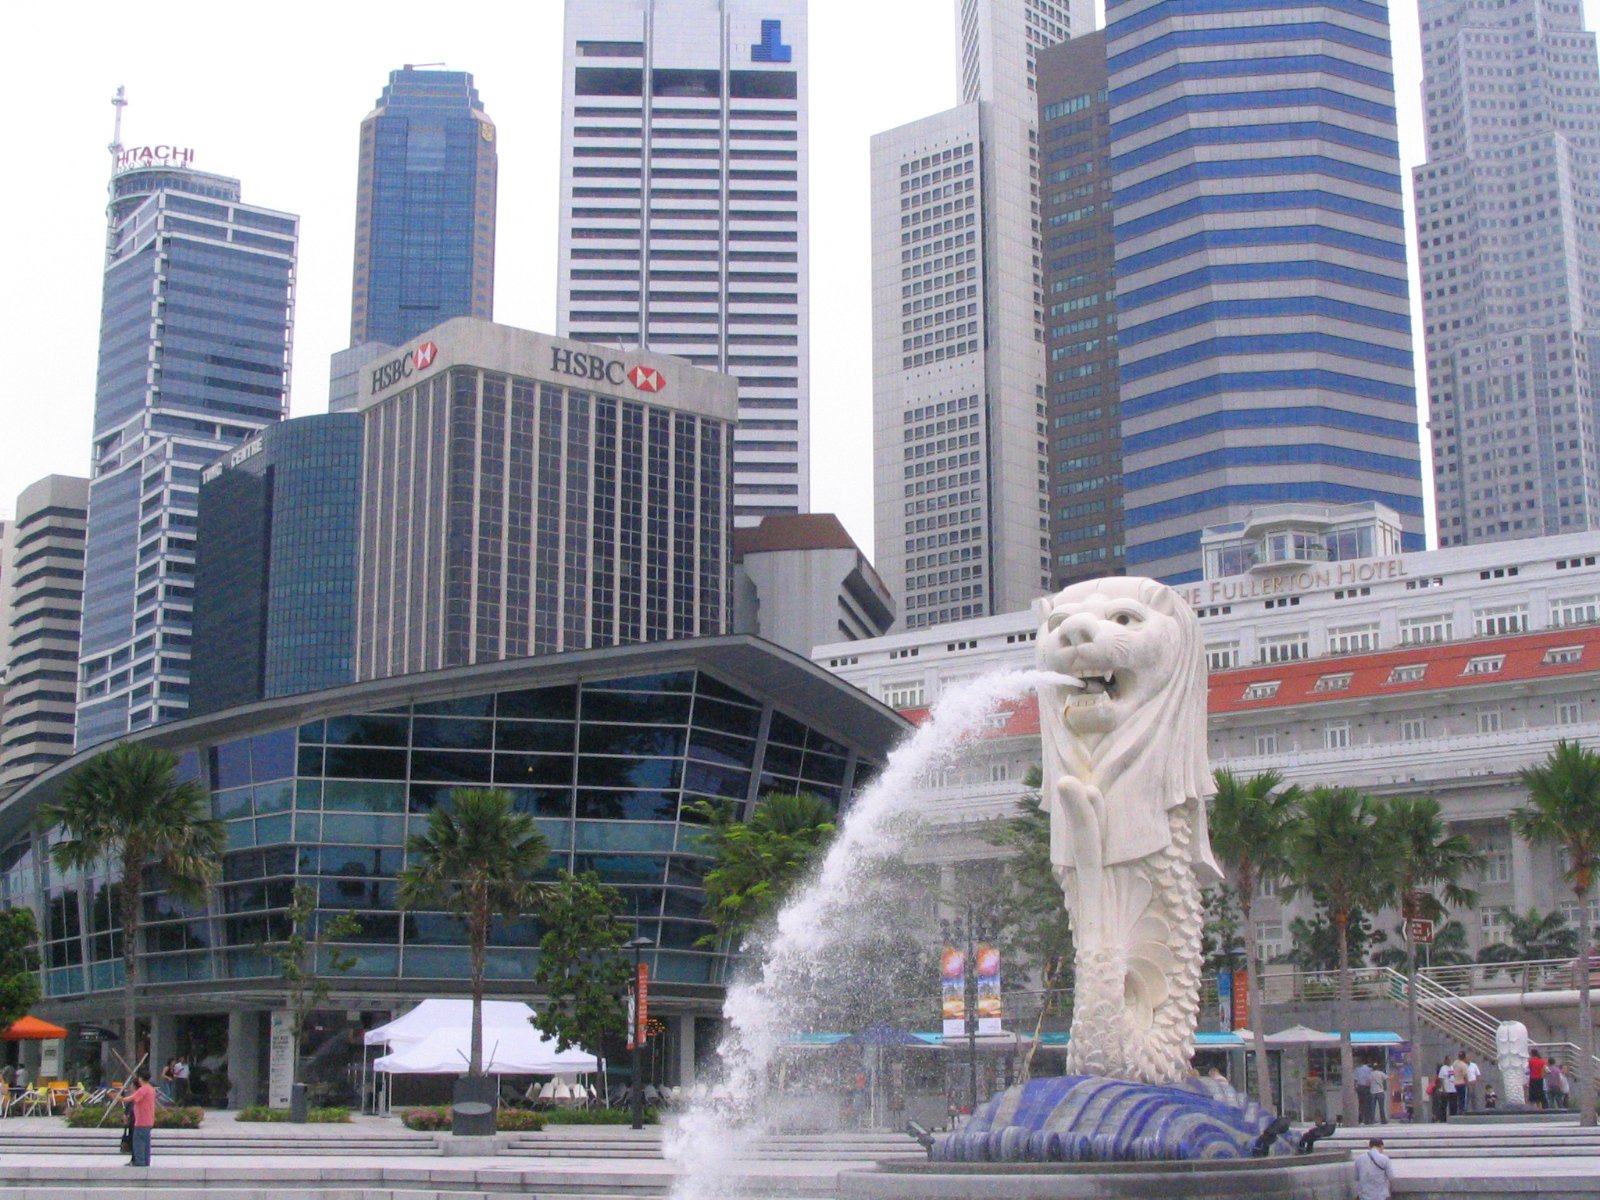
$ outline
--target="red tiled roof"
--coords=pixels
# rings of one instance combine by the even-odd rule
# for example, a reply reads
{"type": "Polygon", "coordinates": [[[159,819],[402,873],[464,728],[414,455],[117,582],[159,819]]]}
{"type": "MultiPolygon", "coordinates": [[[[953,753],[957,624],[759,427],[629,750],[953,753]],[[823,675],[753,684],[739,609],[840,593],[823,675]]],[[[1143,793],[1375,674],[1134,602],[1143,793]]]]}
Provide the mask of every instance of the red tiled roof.
{"type": "MultiPolygon", "coordinates": [[[[1328,657],[1215,672],[1209,676],[1208,710],[1211,715],[1299,704],[1440,691],[1446,689],[1600,673],[1600,626],[1586,626],[1522,635],[1410,646],[1367,654],[1328,657]],[[1470,675],[1463,674],[1469,660],[1504,655],[1500,671],[1470,675]],[[1582,649],[1577,662],[1544,663],[1546,651],[1570,646],[1582,649]],[[1280,685],[1272,697],[1258,700],[1242,699],[1250,684],[1275,681],[1280,685]],[[1395,667],[1424,666],[1421,679],[1390,683],[1395,667]],[[1350,675],[1348,687],[1318,692],[1314,690],[1321,677],[1350,675]]],[[[1037,696],[1032,696],[996,708],[996,722],[983,731],[984,738],[1036,737],[1040,730],[1037,696]]],[[[930,710],[926,706],[901,710],[901,715],[916,726],[924,723],[930,710]]]]}
{"type": "Polygon", "coordinates": [[[1435,692],[1450,689],[1600,672],[1600,626],[1584,626],[1529,634],[1410,646],[1366,654],[1327,657],[1217,672],[1210,674],[1208,708],[1211,714],[1402,694],[1435,692]],[[1504,656],[1500,670],[1489,673],[1463,674],[1470,659],[1504,656]],[[1547,650],[1576,646],[1582,649],[1577,662],[1544,663],[1547,650]],[[1247,700],[1243,697],[1251,684],[1277,681],[1280,685],[1270,698],[1247,700]],[[1336,690],[1315,691],[1320,678],[1350,674],[1349,686],[1336,690]],[[1421,679],[1391,682],[1396,667],[1424,666],[1421,679]]]}

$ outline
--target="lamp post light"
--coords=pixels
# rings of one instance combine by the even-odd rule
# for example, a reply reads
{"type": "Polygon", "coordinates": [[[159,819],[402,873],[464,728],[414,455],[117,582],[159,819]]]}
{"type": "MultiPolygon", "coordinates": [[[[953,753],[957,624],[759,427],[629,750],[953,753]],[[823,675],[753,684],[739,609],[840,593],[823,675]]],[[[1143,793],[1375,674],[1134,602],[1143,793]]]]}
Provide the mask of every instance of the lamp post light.
{"type": "Polygon", "coordinates": [[[630,1091],[631,1127],[635,1130],[643,1129],[642,1043],[645,1023],[639,987],[642,963],[641,956],[643,950],[654,947],[654,942],[647,937],[638,936],[625,943],[624,948],[633,951],[633,973],[630,981],[631,1011],[631,1026],[630,1030],[632,1085],[630,1091]]]}

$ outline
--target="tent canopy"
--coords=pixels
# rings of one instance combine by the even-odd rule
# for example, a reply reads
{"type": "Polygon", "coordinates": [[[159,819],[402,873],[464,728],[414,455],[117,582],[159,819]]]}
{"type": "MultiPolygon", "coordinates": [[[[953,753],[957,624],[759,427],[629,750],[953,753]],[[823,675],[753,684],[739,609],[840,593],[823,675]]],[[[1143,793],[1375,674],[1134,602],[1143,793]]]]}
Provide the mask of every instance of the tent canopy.
{"type": "MultiPolygon", "coordinates": [[[[507,1025],[483,1028],[483,1071],[490,1075],[567,1074],[596,1071],[598,1064],[596,1057],[574,1047],[558,1052],[555,1039],[546,1039],[525,1020],[520,1027],[507,1025]]],[[[374,1071],[392,1074],[464,1074],[470,1056],[470,1025],[435,1028],[420,1041],[398,1045],[395,1051],[374,1061],[374,1071]]]]}
{"type": "MultiPolygon", "coordinates": [[[[471,1029],[471,999],[453,999],[433,998],[424,1000],[408,1013],[366,1033],[364,1039],[366,1045],[386,1045],[396,1049],[419,1043],[437,1029],[458,1027],[471,1029]]],[[[481,1005],[485,1047],[492,1041],[491,1031],[505,1028],[530,1030],[535,1011],[524,1002],[484,1000],[481,1005]]]]}
{"type": "Polygon", "coordinates": [[[31,1016],[24,1016],[6,1028],[2,1036],[5,1041],[62,1039],[68,1035],[66,1029],[31,1016]]]}

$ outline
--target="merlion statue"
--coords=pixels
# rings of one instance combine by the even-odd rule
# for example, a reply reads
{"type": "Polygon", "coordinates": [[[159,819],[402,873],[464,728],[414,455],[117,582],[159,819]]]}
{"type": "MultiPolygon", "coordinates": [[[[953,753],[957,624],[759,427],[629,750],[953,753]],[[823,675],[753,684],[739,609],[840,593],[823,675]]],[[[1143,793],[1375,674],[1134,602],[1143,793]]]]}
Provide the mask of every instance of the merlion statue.
{"type": "Polygon", "coordinates": [[[1508,1107],[1524,1106],[1527,1102],[1526,1087],[1529,1065],[1531,1044],[1527,1028],[1522,1022],[1510,1020],[1500,1022],[1496,1029],[1495,1037],[1496,1059],[1502,1081],[1501,1105],[1508,1107]]]}
{"type": "Polygon", "coordinates": [[[1197,618],[1177,592],[1152,579],[1113,577],[1079,583],[1036,603],[1038,665],[1057,678],[1038,687],[1043,751],[1041,805],[1050,815],[1051,860],[1071,915],[1076,946],[1073,1018],[1067,1072],[1153,1083],[1173,1083],[1186,1077],[1193,1046],[1201,968],[1201,885],[1222,878],[1211,851],[1206,826],[1206,799],[1214,789],[1207,756],[1206,675],[1197,618]]]}

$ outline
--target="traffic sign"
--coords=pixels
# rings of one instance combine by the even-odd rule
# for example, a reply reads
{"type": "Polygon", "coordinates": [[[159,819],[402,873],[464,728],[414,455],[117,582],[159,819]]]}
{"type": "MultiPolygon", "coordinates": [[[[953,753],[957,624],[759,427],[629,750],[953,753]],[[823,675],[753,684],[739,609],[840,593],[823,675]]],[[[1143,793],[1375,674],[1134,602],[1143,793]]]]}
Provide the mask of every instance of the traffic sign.
{"type": "Polygon", "coordinates": [[[1419,918],[1411,918],[1406,921],[1406,934],[1410,941],[1421,944],[1429,944],[1434,940],[1435,922],[1429,919],[1419,918]]]}

